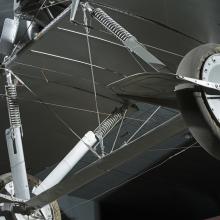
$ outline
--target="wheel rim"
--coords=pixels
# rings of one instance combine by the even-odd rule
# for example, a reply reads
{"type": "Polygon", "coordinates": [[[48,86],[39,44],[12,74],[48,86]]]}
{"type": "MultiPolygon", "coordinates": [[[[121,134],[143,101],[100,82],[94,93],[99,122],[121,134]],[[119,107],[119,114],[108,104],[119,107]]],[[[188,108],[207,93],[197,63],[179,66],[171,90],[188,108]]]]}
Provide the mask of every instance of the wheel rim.
{"type": "MultiPolygon", "coordinates": [[[[60,214],[58,205],[54,202],[45,206],[41,209],[40,210],[36,210],[34,213],[29,216],[15,213],[13,213],[17,220],[32,220],[41,219],[56,220],[60,220],[60,214]],[[57,215],[57,211],[59,212],[57,215]]],[[[12,181],[11,180],[12,178],[10,174],[6,175],[2,175],[3,177],[4,184],[1,188],[0,191],[4,193],[13,196],[11,197],[15,196],[14,186],[12,181]]],[[[32,176],[28,175],[29,184],[31,188],[30,189],[39,184],[40,182],[38,179],[32,176]]],[[[0,220],[6,219],[8,219],[3,216],[0,215],[0,220]]],[[[0,203],[0,206],[4,206],[4,203],[0,203]]]]}
{"type": "MultiPolygon", "coordinates": [[[[217,83],[220,83],[220,54],[215,54],[211,56],[205,61],[202,71],[202,78],[203,80],[217,83]]],[[[220,95],[215,95],[209,94],[205,92],[205,98],[214,118],[220,123],[220,110],[219,112],[220,106],[220,95]]]]}

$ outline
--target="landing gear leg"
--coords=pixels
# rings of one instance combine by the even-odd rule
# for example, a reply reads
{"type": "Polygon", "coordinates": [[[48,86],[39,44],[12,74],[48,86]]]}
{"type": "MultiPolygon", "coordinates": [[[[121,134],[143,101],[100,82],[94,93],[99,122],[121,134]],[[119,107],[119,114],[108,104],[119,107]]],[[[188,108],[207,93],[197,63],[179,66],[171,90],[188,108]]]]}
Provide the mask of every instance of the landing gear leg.
{"type": "Polygon", "coordinates": [[[15,190],[15,196],[19,198],[24,200],[28,200],[30,199],[30,195],[28,183],[25,163],[24,156],[22,141],[22,130],[20,114],[19,107],[17,101],[17,95],[16,86],[12,79],[11,72],[10,70],[6,70],[6,77],[7,85],[5,86],[7,103],[8,110],[10,123],[10,128],[6,130],[6,138],[8,150],[8,153],[10,161],[11,172],[15,190]]]}

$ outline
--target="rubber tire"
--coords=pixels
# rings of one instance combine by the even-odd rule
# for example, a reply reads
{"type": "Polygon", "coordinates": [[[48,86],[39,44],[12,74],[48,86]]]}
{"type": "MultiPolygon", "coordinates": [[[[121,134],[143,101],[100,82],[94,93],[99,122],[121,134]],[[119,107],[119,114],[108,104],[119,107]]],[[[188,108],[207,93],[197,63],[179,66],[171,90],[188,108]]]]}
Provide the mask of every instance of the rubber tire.
{"type": "MultiPolygon", "coordinates": [[[[2,192],[4,188],[4,186],[8,183],[12,181],[12,178],[11,173],[5,173],[7,174],[0,175],[0,192],[2,192]]],[[[54,216],[53,220],[61,220],[61,215],[58,203],[59,202],[55,201],[51,203],[50,204],[51,208],[52,207],[53,212],[53,216],[54,216]]],[[[33,176],[29,175],[28,174],[28,178],[29,186],[32,188],[37,185],[39,185],[41,181],[37,178],[33,176]]]]}
{"type": "MultiPolygon", "coordinates": [[[[191,132],[194,137],[198,142],[206,151],[217,159],[220,159],[220,126],[219,122],[215,119],[214,115],[209,107],[205,97],[205,94],[203,90],[199,91],[193,91],[192,89],[188,89],[178,90],[178,86],[176,93],[182,114],[185,121],[191,132]]],[[[206,44],[196,48],[191,51],[184,57],[179,66],[177,71],[177,75],[180,75],[193,78],[200,79],[202,78],[201,74],[204,63],[207,59],[207,58],[216,53],[220,53],[220,44],[206,44]]]]}

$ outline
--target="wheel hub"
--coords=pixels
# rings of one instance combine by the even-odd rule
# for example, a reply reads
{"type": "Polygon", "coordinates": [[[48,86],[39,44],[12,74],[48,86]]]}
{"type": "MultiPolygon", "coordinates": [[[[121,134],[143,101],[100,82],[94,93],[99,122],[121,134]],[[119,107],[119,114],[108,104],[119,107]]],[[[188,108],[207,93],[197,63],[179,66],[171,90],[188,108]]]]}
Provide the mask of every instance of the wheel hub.
{"type": "MultiPolygon", "coordinates": [[[[0,220],[5,220],[10,213],[11,211],[11,215],[17,220],[29,220],[44,219],[53,220],[53,211],[49,204],[40,209],[35,211],[30,215],[29,215],[14,213],[14,204],[2,203],[0,203],[0,205],[3,215],[1,216],[0,214],[0,220]]],[[[14,185],[12,181],[11,181],[4,186],[5,191],[11,196],[15,196],[14,185]]]]}
{"type": "MultiPolygon", "coordinates": [[[[0,182],[1,184],[0,189],[0,193],[4,195],[5,195],[6,200],[8,196],[10,202],[0,203],[0,220],[6,220],[10,219],[17,220],[33,220],[40,219],[57,220],[61,220],[61,217],[59,207],[57,202],[56,201],[44,206],[43,208],[36,210],[32,210],[27,207],[25,207],[24,202],[26,202],[15,197],[15,192],[14,185],[12,179],[12,177],[10,173],[6,174],[0,175],[0,182]]],[[[35,177],[28,175],[28,181],[30,189],[31,190],[38,185],[39,185],[40,181],[40,180],[35,177]]]]}
{"type": "MultiPolygon", "coordinates": [[[[202,71],[202,79],[206,81],[217,83],[220,83],[220,54],[215,54],[211,56],[205,61],[202,71]]],[[[208,105],[212,113],[216,120],[220,123],[220,94],[216,94],[214,95],[206,93],[205,92],[205,97],[208,105]]]]}

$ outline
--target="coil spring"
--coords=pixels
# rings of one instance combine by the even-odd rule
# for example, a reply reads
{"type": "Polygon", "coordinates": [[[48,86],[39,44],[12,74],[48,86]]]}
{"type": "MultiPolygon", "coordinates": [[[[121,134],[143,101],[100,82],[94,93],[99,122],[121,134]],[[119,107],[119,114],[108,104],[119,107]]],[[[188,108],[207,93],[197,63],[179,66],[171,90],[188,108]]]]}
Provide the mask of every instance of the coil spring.
{"type": "Polygon", "coordinates": [[[97,128],[96,129],[94,132],[98,137],[100,135],[102,137],[103,137],[118,123],[122,118],[122,113],[119,113],[115,114],[111,116],[101,123],[101,125],[97,128]]]}
{"type": "Polygon", "coordinates": [[[10,124],[13,128],[17,127],[21,127],[21,120],[20,115],[19,106],[17,102],[17,95],[16,86],[14,85],[9,85],[5,87],[6,89],[7,101],[9,116],[10,124]]]}
{"type": "Polygon", "coordinates": [[[95,8],[97,9],[94,9],[92,14],[105,28],[109,30],[118,38],[122,41],[126,41],[129,38],[133,36],[125,29],[115,21],[107,14],[101,9],[99,8],[95,8]]]}

